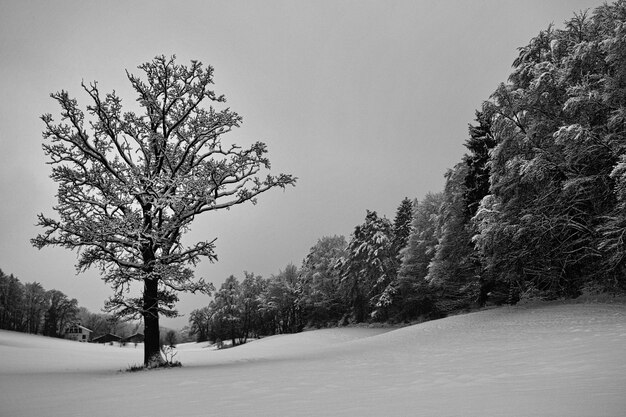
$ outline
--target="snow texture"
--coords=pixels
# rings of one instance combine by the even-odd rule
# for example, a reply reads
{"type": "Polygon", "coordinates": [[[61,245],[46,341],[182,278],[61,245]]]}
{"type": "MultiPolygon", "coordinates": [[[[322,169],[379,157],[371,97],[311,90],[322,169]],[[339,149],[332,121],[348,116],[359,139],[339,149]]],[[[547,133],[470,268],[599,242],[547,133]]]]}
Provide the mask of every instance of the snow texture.
{"type": "Polygon", "coordinates": [[[142,361],[142,347],[95,345],[0,331],[0,416],[202,416],[217,415],[240,416],[464,416],[626,416],[626,306],[607,304],[561,304],[526,307],[499,308],[425,323],[391,331],[369,328],[347,328],[322,330],[264,338],[233,349],[215,350],[205,344],[184,344],[179,346],[177,358],[185,365],[180,368],[129,373],[118,372],[142,361]]]}

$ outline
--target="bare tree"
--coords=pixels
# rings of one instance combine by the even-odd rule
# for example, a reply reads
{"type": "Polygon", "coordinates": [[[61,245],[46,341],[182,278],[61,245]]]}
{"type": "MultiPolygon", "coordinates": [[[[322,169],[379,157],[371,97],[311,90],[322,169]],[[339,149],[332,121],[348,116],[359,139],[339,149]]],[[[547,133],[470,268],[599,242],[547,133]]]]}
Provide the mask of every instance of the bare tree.
{"type": "Polygon", "coordinates": [[[164,341],[164,345],[166,345],[175,348],[177,343],[178,343],[178,337],[176,331],[172,330],[168,330],[166,333],[164,341]]]}
{"type": "Polygon", "coordinates": [[[241,124],[242,118],[228,108],[216,109],[206,103],[225,103],[225,98],[214,93],[210,88],[213,83],[213,68],[194,60],[189,67],[176,64],[175,57],[160,56],[138,67],[144,74],[144,79],[126,72],[142,114],[131,111],[122,112],[122,99],[114,92],[102,95],[96,82],[81,85],[91,100],[84,113],[65,90],[50,95],[61,107],[61,122],[57,124],[49,113],[41,117],[45,125],[43,149],[53,167],[51,177],[58,185],[57,220],[40,213],[37,224],[45,230],[31,241],[38,248],[51,245],[80,250],[77,268],[79,273],[93,266],[99,267],[105,281],[113,287],[114,294],[106,303],[106,310],[125,316],[143,317],[145,328],[144,365],[157,366],[164,362],[159,350],[159,315],[176,316],[174,307],[179,291],[209,293],[213,286],[195,277],[191,268],[202,258],[215,261],[214,240],[198,242],[191,246],[181,245],[181,238],[198,214],[224,209],[249,201],[254,202],[258,195],[272,188],[295,184],[295,177],[287,174],[260,176],[260,171],[270,168],[266,145],[260,141],[247,148],[222,144],[222,136],[241,124]],[[128,296],[131,284],[136,282],[143,284],[142,297],[128,296]]]}

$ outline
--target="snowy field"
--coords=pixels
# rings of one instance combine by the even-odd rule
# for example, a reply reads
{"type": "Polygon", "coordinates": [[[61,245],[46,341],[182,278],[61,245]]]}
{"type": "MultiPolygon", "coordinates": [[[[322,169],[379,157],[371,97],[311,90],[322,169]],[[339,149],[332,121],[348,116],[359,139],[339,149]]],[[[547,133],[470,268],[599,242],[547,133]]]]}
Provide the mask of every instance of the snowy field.
{"type": "Polygon", "coordinates": [[[626,305],[574,304],[494,309],[430,322],[391,331],[367,328],[347,328],[313,331],[300,334],[270,337],[235,348],[218,351],[195,343],[179,345],[177,358],[185,364],[183,368],[128,373],[119,371],[142,361],[142,346],[125,348],[80,343],[0,331],[0,417],[37,416],[327,416],[589,416],[626,416],[626,305]]]}

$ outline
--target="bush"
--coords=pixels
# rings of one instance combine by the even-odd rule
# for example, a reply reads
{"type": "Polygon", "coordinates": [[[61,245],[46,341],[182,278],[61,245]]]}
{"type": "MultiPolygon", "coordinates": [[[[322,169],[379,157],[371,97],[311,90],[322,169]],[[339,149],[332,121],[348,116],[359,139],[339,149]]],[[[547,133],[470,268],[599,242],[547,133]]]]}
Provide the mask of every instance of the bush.
{"type": "Polygon", "coordinates": [[[174,358],[177,354],[172,345],[168,345],[170,346],[165,346],[161,348],[161,352],[166,362],[158,367],[181,367],[182,365],[180,361],[174,360],[174,358]]]}

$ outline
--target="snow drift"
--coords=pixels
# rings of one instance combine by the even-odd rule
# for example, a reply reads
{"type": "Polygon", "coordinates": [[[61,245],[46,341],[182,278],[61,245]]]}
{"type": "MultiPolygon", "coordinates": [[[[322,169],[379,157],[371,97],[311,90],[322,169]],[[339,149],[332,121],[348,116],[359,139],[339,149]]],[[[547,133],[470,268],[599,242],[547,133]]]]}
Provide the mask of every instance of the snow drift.
{"type": "Polygon", "coordinates": [[[216,351],[203,344],[179,345],[177,358],[185,364],[183,368],[132,373],[118,372],[142,360],[142,347],[120,347],[85,344],[0,331],[0,416],[107,416],[111,415],[134,416],[203,416],[214,415],[249,416],[624,416],[626,407],[626,305],[573,304],[502,308],[447,318],[391,331],[367,328],[330,329],[267,338],[236,348],[216,351]]]}

